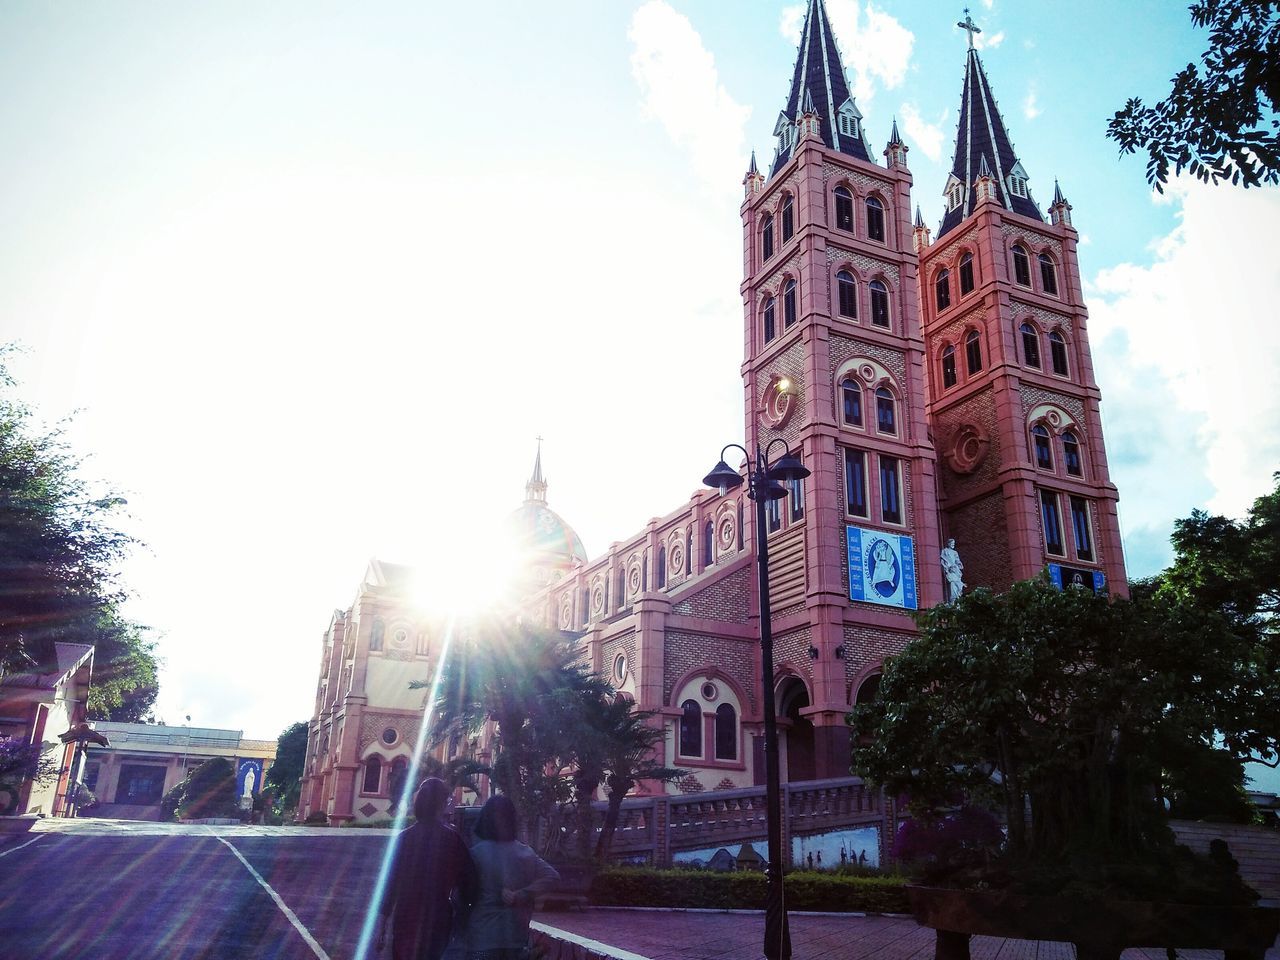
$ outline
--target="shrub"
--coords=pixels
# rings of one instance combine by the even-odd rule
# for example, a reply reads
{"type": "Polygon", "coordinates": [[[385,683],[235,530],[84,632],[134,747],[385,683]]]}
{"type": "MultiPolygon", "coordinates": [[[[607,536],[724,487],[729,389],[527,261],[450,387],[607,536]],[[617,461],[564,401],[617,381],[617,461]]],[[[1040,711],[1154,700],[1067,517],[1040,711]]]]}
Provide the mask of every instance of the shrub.
{"type": "MultiPolygon", "coordinates": [[[[235,788],[235,771],[230,761],[220,757],[214,757],[197,767],[171,794],[181,788],[180,798],[176,808],[179,819],[196,819],[239,816],[239,812],[235,788]]],[[[162,800],[162,807],[167,797],[162,800]]]]}
{"type": "Polygon", "coordinates": [[[964,807],[957,811],[935,820],[911,819],[901,825],[892,848],[892,858],[912,865],[928,879],[968,867],[988,864],[992,856],[998,853],[1004,842],[1004,835],[996,818],[988,812],[974,807],[964,807]]]}
{"type": "MultiPolygon", "coordinates": [[[[659,870],[644,868],[615,868],[602,871],[594,878],[590,892],[591,903],[601,905],[728,909],[763,909],[767,884],[762,873],[751,871],[724,873],[695,870],[659,870]]],[[[858,877],[806,871],[797,871],[786,876],[786,901],[788,910],[811,911],[903,913],[909,911],[905,878],[892,876],[858,877]]]]}

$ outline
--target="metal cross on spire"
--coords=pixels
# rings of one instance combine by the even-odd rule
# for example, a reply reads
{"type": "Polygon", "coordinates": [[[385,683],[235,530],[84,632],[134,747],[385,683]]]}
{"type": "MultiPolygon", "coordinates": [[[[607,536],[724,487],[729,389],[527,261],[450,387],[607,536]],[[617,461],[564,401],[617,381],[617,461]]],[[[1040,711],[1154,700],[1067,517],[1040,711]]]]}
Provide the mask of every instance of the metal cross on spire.
{"type": "Polygon", "coordinates": [[[957,23],[958,27],[967,31],[968,35],[970,49],[974,49],[974,35],[982,32],[980,28],[975,25],[971,18],[969,8],[963,8],[966,15],[966,20],[957,23]]]}

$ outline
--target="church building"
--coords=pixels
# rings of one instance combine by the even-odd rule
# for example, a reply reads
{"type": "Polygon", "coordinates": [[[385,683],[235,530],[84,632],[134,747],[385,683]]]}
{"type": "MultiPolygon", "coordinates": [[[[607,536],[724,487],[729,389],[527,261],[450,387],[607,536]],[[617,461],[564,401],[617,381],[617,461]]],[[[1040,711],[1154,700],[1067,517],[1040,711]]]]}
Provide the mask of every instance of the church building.
{"type": "MultiPolygon", "coordinates": [[[[1056,584],[1127,593],[1113,485],[1108,475],[1070,207],[1056,184],[1046,219],[1031,190],[1028,170],[1016,154],[969,30],[952,175],[943,185],[946,213],[935,239],[913,207],[908,151],[896,128],[877,157],[848,83],[823,0],[809,0],[792,82],[775,127],[775,155],[762,170],[753,156],[743,184],[744,445],[790,449],[812,473],[766,511],[776,695],[783,780],[802,781],[849,775],[849,706],[875,695],[883,663],[915,635],[912,613],[979,586],[1000,590],[1046,570],[1056,584]]],[[[692,772],[667,790],[693,792],[748,786],[764,782],[755,512],[743,486],[721,493],[710,488],[588,561],[577,536],[547,505],[540,453],[519,516],[543,552],[530,575],[528,613],[542,624],[579,635],[592,668],[643,709],[657,710],[667,730],[665,762],[692,772]]],[[[384,815],[388,766],[406,762],[423,699],[404,684],[425,674],[432,652],[431,633],[395,606],[395,568],[375,563],[352,609],[337,612],[326,635],[302,810],[340,820],[384,815]]]]}

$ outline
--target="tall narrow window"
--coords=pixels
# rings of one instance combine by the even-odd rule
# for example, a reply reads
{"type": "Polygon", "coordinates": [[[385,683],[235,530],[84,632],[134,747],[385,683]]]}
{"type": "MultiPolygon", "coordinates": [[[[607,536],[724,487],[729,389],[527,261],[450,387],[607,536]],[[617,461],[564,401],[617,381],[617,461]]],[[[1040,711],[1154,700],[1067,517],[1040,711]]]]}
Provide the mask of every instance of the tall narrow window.
{"type": "Polygon", "coordinates": [[[978,374],[982,368],[982,358],[979,331],[973,330],[966,336],[965,345],[968,375],[978,374]]]}
{"type": "Polygon", "coordinates": [[[1053,260],[1048,253],[1040,253],[1039,258],[1043,293],[1055,296],[1058,294],[1055,265],[1053,260]]]}
{"type": "Polygon", "coordinates": [[[1062,334],[1057,331],[1052,331],[1049,336],[1051,352],[1051,358],[1053,373],[1066,377],[1069,373],[1066,344],[1062,334]]]}
{"type": "Polygon", "coordinates": [[[771,215],[767,215],[762,219],[761,234],[761,244],[762,260],[767,261],[773,256],[774,250],[773,219],[771,215]]]}
{"type": "Polygon", "coordinates": [[[804,497],[803,480],[796,479],[788,482],[790,497],[790,522],[800,521],[804,515],[804,497]]]}
{"type": "Polygon", "coordinates": [[[380,618],[374,618],[371,633],[369,647],[370,651],[382,651],[383,645],[385,634],[385,622],[380,618]]]}
{"type": "Polygon", "coordinates": [[[693,538],[693,531],[691,526],[686,532],[686,546],[685,555],[686,567],[685,574],[687,576],[692,574],[693,538]]]}
{"type": "Polygon", "coordinates": [[[1023,286],[1030,286],[1031,282],[1028,256],[1026,251],[1020,244],[1012,247],[1012,256],[1016,283],[1023,286]]]}
{"type": "Polygon", "coordinates": [[[846,424],[858,427],[863,426],[862,405],[862,389],[861,384],[857,379],[849,378],[843,381],[841,385],[842,395],[843,419],[846,424]]]}
{"type": "Polygon", "coordinates": [[[656,567],[657,588],[662,589],[666,588],[666,552],[665,545],[660,545],[657,556],[656,567]]]}
{"type": "Polygon", "coordinates": [[[873,325],[884,327],[890,327],[889,298],[887,286],[881,280],[874,280],[869,285],[871,313],[871,321],[873,325]]]}
{"type": "Polygon", "coordinates": [[[880,485],[882,514],[881,518],[884,523],[902,523],[900,496],[898,459],[892,457],[880,456],[880,485]]]}
{"type": "Polygon", "coordinates": [[[884,242],[885,237],[885,222],[884,207],[880,200],[874,197],[867,197],[866,204],[867,237],[871,240],[884,242]]]}
{"type": "Polygon", "coordinates": [[[720,760],[737,760],[737,733],[736,712],[731,704],[723,703],[715,711],[715,759],[720,760]]]}
{"type": "Polygon", "coordinates": [[[775,317],[776,307],[776,302],[773,297],[769,297],[765,302],[763,311],[764,339],[766,344],[776,337],[776,321],[775,317]]]}
{"type": "Polygon", "coordinates": [[[1072,496],[1070,502],[1073,530],[1076,548],[1076,554],[1079,559],[1087,561],[1093,561],[1093,555],[1091,537],[1091,528],[1088,503],[1084,498],[1072,496]]]}
{"type": "Polygon", "coordinates": [[[624,609],[627,605],[626,601],[627,581],[627,573],[625,568],[618,570],[617,599],[616,597],[618,609],[624,609]]]}
{"type": "Polygon", "coordinates": [[[941,361],[942,377],[944,389],[954,386],[957,381],[957,375],[954,346],[948,345],[943,350],[941,361]]]}
{"type": "Polygon", "coordinates": [[[885,387],[880,387],[876,391],[877,430],[882,433],[896,434],[895,400],[891,391],[885,387]]]}
{"type": "Polygon", "coordinates": [[[966,253],[961,257],[959,268],[959,274],[960,292],[962,296],[966,295],[974,289],[975,283],[974,279],[973,258],[971,254],[966,253]]]}
{"type": "Polygon", "coordinates": [[[379,792],[381,787],[381,778],[382,764],[380,758],[375,755],[366,760],[362,788],[362,792],[368,794],[375,794],[379,792]]]}
{"type": "Polygon", "coordinates": [[[1042,489],[1040,493],[1042,520],[1047,553],[1060,556],[1064,554],[1058,499],[1057,494],[1042,489]]]}
{"type": "Polygon", "coordinates": [[[835,202],[836,226],[840,230],[852,232],[854,228],[853,198],[851,193],[846,187],[840,186],[834,190],[835,202]]]}
{"type": "Polygon", "coordinates": [[[795,279],[789,279],[784,286],[783,297],[784,329],[789,328],[796,322],[797,314],[797,298],[796,283],[795,279]]]}
{"type": "Polygon", "coordinates": [[[679,754],[688,757],[702,757],[702,730],[703,720],[701,708],[697,702],[691,699],[683,702],[681,706],[681,715],[679,723],[679,754]]]}
{"type": "Polygon", "coordinates": [[[1037,369],[1041,368],[1038,333],[1030,323],[1023,323],[1020,328],[1025,362],[1029,366],[1037,369]]]}
{"type": "Polygon", "coordinates": [[[781,210],[782,225],[781,226],[781,237],[783,244],[791,239],[794,234],[794,199],[790,194],[786,194],[783,199],[781,210]]]}
{"type": "Polygon", "coordinates": [[[782,523],[782,517],[780,505],[780,500],[776,499],[768,500],[766,505],[767,523],[767,529],[770,533],[781,529],[782,523]]]}
{"type": "Polygon", "coordinates": [[[856,318],[857,314],[856,303],[856,286],[854,278],[850,272],[843,270],[837,273],[838,309],[840,317],[851,318],[856,318]]]}
{"type": "Polygon", "coordinates": [[[949,272],[943,269],[937,276],[935,280],[935,294],[936,304],[938,311],[945,309],[950,306],[950,293],[949,272]]]}
{"type": "Polygon", "coordinates": [[[1051,449],[1051,438],[1047,429],[1042,424],[1038,424],[1032,428],[1035,459],[1037,467],[1047,470],[1053,470],[1053,463],[1051,449]]]}
{"type": "Polygon", "coordinates": [[[1077,477],[1082,476],[1082,464],[1078,439],[1074,432],[1063,432],[1062,439],[1065,470],[1068,474],[1077,477]]]}
{"type": "Polygon", "coordinates": [[[713,565],[714,561],[714,526],[713,521],[709,520],[705,524],[703,530],[703,563],[704,567],[709,567],[713,565]]]}
{"type": "Polygon", "coordinates": [[[866,471],[866,456],[864,452],[845,448],[845,465],[846,505],[848,514],[859,517],[868,517],[866,471]]]}

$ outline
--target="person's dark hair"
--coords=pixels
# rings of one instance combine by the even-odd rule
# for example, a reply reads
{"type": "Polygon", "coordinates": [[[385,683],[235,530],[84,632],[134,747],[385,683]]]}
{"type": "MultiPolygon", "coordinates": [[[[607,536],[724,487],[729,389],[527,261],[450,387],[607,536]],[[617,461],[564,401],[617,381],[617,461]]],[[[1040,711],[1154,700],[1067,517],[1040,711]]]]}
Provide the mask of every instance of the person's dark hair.
{"type": "Polygon", "coordinates": [[[503,842],[515,841],[517,833],[517,813],[513,803],[506,795],[495,795],[484,804],[474,831],[475,838],[503,842]]]}
{"type": "Polygon", "coordinates": [[[436,821],[440,819],[449,796],[449,788],[441,779],[432,777],[424,780],[415,793],[413,801],[413,813],[419,822],[436,821]]]}

